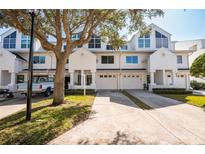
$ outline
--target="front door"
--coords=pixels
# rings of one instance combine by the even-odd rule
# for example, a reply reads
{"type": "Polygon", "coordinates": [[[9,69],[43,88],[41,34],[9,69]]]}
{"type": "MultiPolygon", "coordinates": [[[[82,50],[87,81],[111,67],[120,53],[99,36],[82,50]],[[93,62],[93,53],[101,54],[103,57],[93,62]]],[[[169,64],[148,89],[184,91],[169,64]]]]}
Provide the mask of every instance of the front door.
{"type": "Polygon", "coordinates": [[[65,90],[68,89],[69,89],[68,83],[69,85],[70,82],[70,77],[65,77],[65,90]]]}
{"type": "Polygon", "coordinates": [[[144,89],[148,89],[147,90],[149,89],[150,79],[150,75],[147,75],[147,83],[145,87],[144,85],[144,89]]]}

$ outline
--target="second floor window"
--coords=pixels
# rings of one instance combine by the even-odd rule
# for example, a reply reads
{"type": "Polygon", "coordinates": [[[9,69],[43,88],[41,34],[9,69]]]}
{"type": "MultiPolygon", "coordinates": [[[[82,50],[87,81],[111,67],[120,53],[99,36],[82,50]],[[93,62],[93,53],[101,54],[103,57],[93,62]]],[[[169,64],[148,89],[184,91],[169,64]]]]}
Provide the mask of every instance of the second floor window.
{"type": "Polygon", "coordinates": [[[168,48],[168,38],[164,35],[160,33],[157,31],[155,31],[156,44],[156,48],[160,48],[165,47],[163,48],[168,48]]]}
{"type": "Polygon", "coordinates": [[[30,36],[22,34],[21,41],[21,48],[30,48],[30,36]]]}
{"type": "Polygon", "coordinates": [[[101,56],[101,63],[104,64],[114,64],[114,56],[101,56]]]}
{"type": "Polygon", "coordinates": [[[142,36],[141,35],[138,39],[138,48],[150,48],[150,35],[148,34],[148,35],[142,36]]]}
{"type": "Polygon", "coordinates": [[[106,45],[106,49],[109,50],[113,50],[113,47],[110,45],[106,45]]]}
{"type": "Polygon", "coordinates": [[[183,56],[179,55],[177,57],[177,64],[182,64],[182,57],[183,56]]]}
{"type": "Polygon", "coordinates": [[[138,64],[138,56],[126,56],[126,63],[129,64],[138,64]]]}
{"type": "Polygon", "coordinates": [[[127,45],[123,45],[122,47],[121,45],[121,50],[128,50],[128,46],[127,45]]]}
{"type": "Polygon", "coordinates": [[[73,34],[71,38],[71,40],[75,41],[73,40],[79,40],[81,36],[81,33],[76,33],[78,34],[73,34]]]}
{"type": "Polygon", "coordinates": [[[101,41],[100,36],[99,36],[92,34],[91,40],[89,41],[88,48],[101,48],[101,41]]]}
{"type": "Polygon", "coordinates": [[[14,32],[3,39],[3,47],[6,48],[16,48],[16,31],[14,32]]]}
{"type": "Polygon", "coordinates": [[[33,63],[36,64],[45,64],[45,56],[34,56],[33,59],[33,63]]]}

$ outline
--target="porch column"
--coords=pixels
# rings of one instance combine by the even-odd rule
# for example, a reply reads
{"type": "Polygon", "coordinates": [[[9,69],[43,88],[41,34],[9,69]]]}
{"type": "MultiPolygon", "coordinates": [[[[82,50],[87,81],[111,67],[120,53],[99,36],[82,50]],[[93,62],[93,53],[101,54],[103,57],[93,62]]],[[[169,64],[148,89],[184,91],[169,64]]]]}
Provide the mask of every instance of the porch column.
{"type": "Polygon", "coordinates": [[[11,74],[11,81],[9,85],[8,85],[10,90],[12,91],[16,91],[16,87],[17,89],[16,84],[16,74],[17,73],[13,72],[11,74]]]}
{"type": "Polygon", "coordinates": [[[164,68],[162,71],[163,83],[163,85],[166,85],[166,76],[164,68]]]}
{"type": "Polygon", "coordinates": [[[172,71],[172,85],[175,86],[176,78],[176,72],[174,71],[172,71]]]}
{"type": "Polygon", "coordinates": [[[150,72],[150,80],[149,91],[153,91],[152,90],[154,83],[154,72],[150,72]]]}
{"type": "Polygon", "coordinates": [[[74,71],[70,72],[70,83],[71,89],[74,85],[74,72],[72,72],[74,71]]]}
{"type": "Polygon", "coordinates": [[[16,74],[17,73],[13,72],[11,74],[11,85],[15,85],[16,83],[16,74]]]}
{"type": "Polygon", "coordinates": [[[95,90],[96,88],[96,77],[95,73],[97,73],[93,71],[91,72],[92,74],[92,85],[95,90]]]}
{"type": "Polygon", "coordinates": [[[186,90],[189,90],[190,88],[190,77],[188,73],[186,75],[186,90]]]}
{"type": "Polygon", "coordinates": [[[84,71],[82,69],[81,71],[81,85],[82,87],[84,83],[83,82],[83,75],[84,71]]]}

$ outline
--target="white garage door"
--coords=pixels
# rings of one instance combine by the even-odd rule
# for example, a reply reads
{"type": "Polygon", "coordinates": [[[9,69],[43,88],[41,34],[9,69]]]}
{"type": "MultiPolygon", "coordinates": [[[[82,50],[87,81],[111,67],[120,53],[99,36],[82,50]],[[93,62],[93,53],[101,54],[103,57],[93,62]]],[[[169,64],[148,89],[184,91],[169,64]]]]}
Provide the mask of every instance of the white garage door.
{"type": "Polygon", "coordinates": [[[176,81],[176,85],[180,88],[186,88],[186,76],[184,75],[177,75],[176,81]]]}
{"type": "Polygon", "coordinates": [[[117,89],[117,75],[111,74],[99,74],[98,76],[97,74],[96,85],[97,89],[117,89]]]}
{"type": "Polygon", "coordinates": [[[122,78],[122,81],[123,89],[143,89],[142,80],[141,82],[141,77],[139,75],[129,74],[124,74],[122,78]]]}

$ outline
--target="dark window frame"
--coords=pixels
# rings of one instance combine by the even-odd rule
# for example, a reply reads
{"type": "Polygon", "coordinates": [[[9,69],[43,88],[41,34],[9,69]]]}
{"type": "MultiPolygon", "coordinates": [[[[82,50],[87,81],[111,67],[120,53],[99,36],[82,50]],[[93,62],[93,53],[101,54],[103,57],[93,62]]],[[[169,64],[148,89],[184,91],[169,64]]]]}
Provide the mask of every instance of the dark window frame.
{"type": "Polygon", "coordinates": [[[101,56],[101,64],[114,64],[114,56],[101,56]]]}
{"type": "Polygon", "coordinates": [[[36,64],[45,64],[46,62],[46,57],[44,56],[34,56],[33,59],[33,63],[36,64]]]}
{"type": "Polygon", "coordinates": [[[101,40],[100,36],[98,36],[94,34],[93,33],[91,39],[88,44],[88,48],[101,48],[101,40]]]}
{"type": "Polygon", "coordinates": [[[17,33],[15,30],[14,32],[5,37],[4,36],[3,43],[3,48],[10,48],[11,49],[16,48],[16,37],[17,33]]]}

